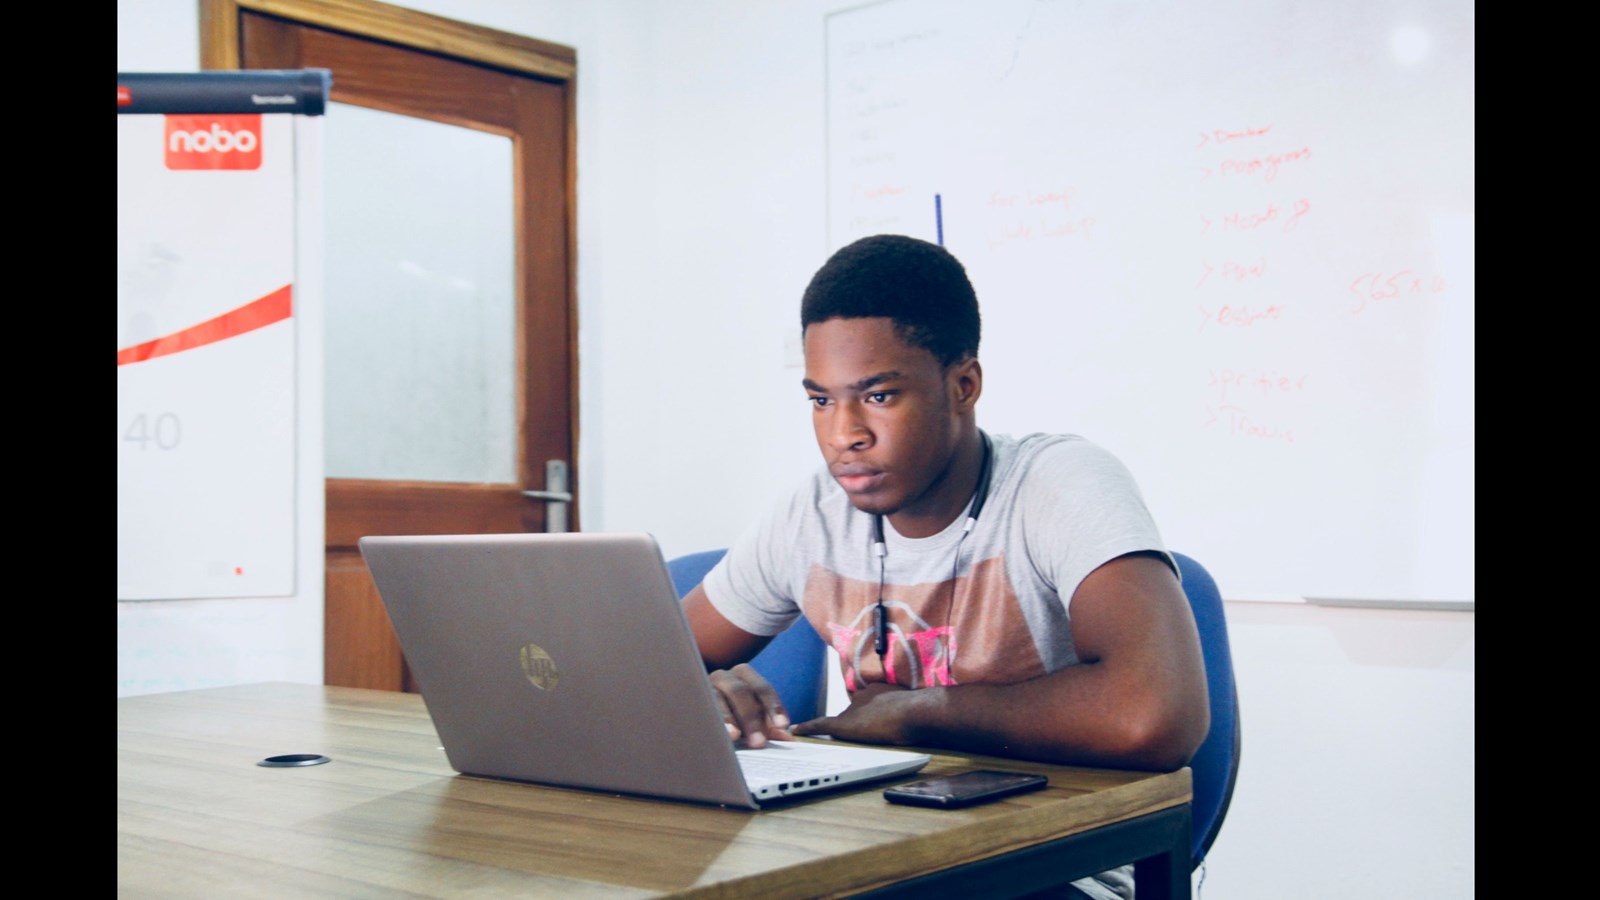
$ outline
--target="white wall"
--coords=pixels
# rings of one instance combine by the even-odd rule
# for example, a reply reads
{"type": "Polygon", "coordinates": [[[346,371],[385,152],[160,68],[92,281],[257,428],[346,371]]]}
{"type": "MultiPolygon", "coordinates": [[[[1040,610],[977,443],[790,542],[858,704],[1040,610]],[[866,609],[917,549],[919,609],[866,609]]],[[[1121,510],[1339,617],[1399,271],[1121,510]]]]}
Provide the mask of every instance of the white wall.
{"type": "Polygon", "coordinates": [[[1475,613],[1427,610],[1334,608],[1284,603],[1226,602],[1243,726],[1241,765],[1232,805],[1207,863],[1204,896],[1223,900],[1350,897],[1471,898],[1475,884],[1475,613]]]}
{"type": "MultiPolygon", "coordinates": [[[[799,294],[825,254],[823,16],[855,0],[635,0],[432,0],[401,5],[572,46],[578,57],[578,262],[581,508],[585,529],[653,531],[669,556],[729,543],[748,522],[817,464],[796,367],[786,365],[785,343],[797,330],[799,294]]],[[[1233,809],[1212,853],[1203,895],[1210,898],[1344,897],[1353,894],[1454,898],[1473,895],[1475,615],[1469,613],[1339,610],[1297,605],[1229,603],[1245,730],[1244,762],[1233,809]]],[[[193,0],[120,0],[118,8],[119,70],[190,71],[198,62],[193,0]]],[[[230,654],[219,651],[215,670],[232,674],[253,647],[243,640],[230,654]]],[[[192,624],[180,615],[141,621],[140,627],[180,634],[192,624]]]]}

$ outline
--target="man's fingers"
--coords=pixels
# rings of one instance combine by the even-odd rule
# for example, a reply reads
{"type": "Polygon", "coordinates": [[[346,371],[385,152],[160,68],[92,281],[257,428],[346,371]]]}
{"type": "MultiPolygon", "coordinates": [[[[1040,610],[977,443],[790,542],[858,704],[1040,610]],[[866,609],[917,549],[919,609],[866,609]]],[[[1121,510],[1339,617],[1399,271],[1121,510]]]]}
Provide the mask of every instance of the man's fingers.
{"type": "Polygon", "coordinates": [[[724,669],[710,672],[709,677],[713,692],[729,734],[730,739],[737,740],[746,734],[746,730],[743,723],[749,721],[740,717],[738,697],[746,691],[738,682],[737,678],[724,669]]]}
{"type": "Polygon", "coordinates": [[[732,669],[744,683],[750,687],[766,714],[771,726],[780,729],[787,729],[791,723],[786,710],[775,688],[753,667],[747,664],[739,664],[732,669]]]}
{"type": "Polygon", "coordinates": [[[757,747],[764,745],[766,738],[763,731],[766,715],[755,691],[742,674],[735,670],[719,670],[711,673],[710,678],[719,702],[723,708],[724,718],[731,739],[738,740],[742,738],[747,745],[757,747]]]}
{"type": "Polygon", "coordinates": [[[721,670],[711,673],[710,678],[728,726],[730,739],[742,738],[748,747],[757,748],[764,746],[768,738],[787,739],[789,721],[775,690],[754,668],[741,663],[730,670],[721,670]]]}
{"type": "Polygon", "coordinates": [[[831,735],[834,721],[834,717],[828,717],[824,716],[794,725],[790,728],[791,733],[796,736],[831,735]]]}
{"type": "Polygon", "coordinates": [[[716,688],[716,672],[712,674],[713,694],[720,714],[723,719],[730,740],[737,740],[740,736],[739,730],[734,721],[726,700],[721,690],[716,688]]]}

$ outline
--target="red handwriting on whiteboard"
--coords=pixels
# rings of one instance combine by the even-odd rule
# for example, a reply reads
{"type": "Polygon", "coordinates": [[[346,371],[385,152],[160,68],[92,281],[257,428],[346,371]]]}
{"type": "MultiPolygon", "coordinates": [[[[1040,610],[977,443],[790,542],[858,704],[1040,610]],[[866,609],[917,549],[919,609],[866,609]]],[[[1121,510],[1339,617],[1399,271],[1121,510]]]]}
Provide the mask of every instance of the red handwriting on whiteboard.
{"type": "Polygon", "coordinates": [[[1092,230],[1096,220],[1092,218],[1086,217],[1075,221],[1041,222],[1040,231],[1041,236],[1048,238],[1053,237],[1080,236],[1086,240],[1092,237],[1092,230]]]}
{"type": "MultiPolygon", "coordinates": [[[[1273,182],[1277,176],[1280,166],[1291,163],[1302,162],[1311,158],[1311,150],[1308,146],[1290,152],[1279,154],[1269,154],[1259,157],[1245,159],[1225,160],[1216,169],[1221,177],[1261,175],[1266,182],[1273,182]]],[[[1203,170],[1207,178],[1212,170],[1208,168],[1203,170]]]]}
{"type": "Polygon", "coordinates": [[[1071,195],[1070,190],[1043,190],[1031,192],[1027,195],[1027,201],[1030,206],[1058,205],[1064,208],[1069,207],[1071,195]]]}
{"type": "Polygon", "coordinates": [[[991,191],[985,204],[991,207],[1003,208],[1057,206],[1065,209],[1071,206],[1072,189],[1029,189],[1022,191],[991,191]]]}
{"type": "Polygon", "coordinates": [[[1074,189],[1067,187],[1026,187],[1019,190],[1004,189],[991,191],[985,202],[987,208],[994,211],[990,220],[988,244],[991,248],[1040,240],[1074,238],[1091,241],[1096,221],[1091,215],[1072,215],[1074,189]]]}
{"type": "Polygon", "coordinates": [[[861,189],[862,196],[868,200],[892,197],[904,194],[910,186],[902,184],[903,185],[882,185],[861,189]]]}
{"type": "Polygon", "coordinates": [[[1292,430],[1275,426],[1252,418],[1247,410],[1232,404],[1223,404],[1214,408],[1208,405],[1206,409],[1207,417],[1201,426],[1202,429],[1219,428],[1229,435],[1265,440],[1280,440],[1287,443],[1294,443],[1294,436],[1292,430]]]}
{"type": "Polygon", "coordinates": [[[1215,220],[1202,214],[1202,232],[1209,230],[1213,224],[1217,224],[1220,231],[1236,232],[1253,231],[1271,223],[1282,223],[1276,227],[1285,232],[1293,230],[1298,224],[1300,219],[1309,212],[1311,205],[1307,198],[1295,199],[1287,208],[1282,208],[1276,203],[1270,203],[1264,208],[1247,211],[1230,211],[1215,220]]]}
{"type": "Polygon", "coordinates": [[[1208,132],[1201,132],[1201,139],[1198,146],[1204,146],[1213,141],[1220,143],[1247,138],[1265,136],[1273,126],[1269,124],[1261,127],[1248,127],[1240,131],[1230,131],[1223,129],[1214,129],[1208,132]]]}
{"type": "Polygon", "coordinates": [[[1295,201],[1292,205],[1292,209],[1283,227],[1283,231],[1289,231],[1294,229],[1298,224],[1301,218],[1309,212],[1311,206],[1309,200],[1302,198],[1295,201]]]}
{"type": "Polygon", "coordinates": [[[1235,212],[1225,215],[1222,220],[1223,228],[1234,230],[1252,230],[1277,218],[1279,210],[1275,204],[1269,204],[1264,211],[1256,213],[1247,213],[1235,212]]]}
{"type": "Polygon", "coordinates": [[[1247,305],[1233,306],[1225,304],[1213,311],[1203,307],[1199,307],[1203,318],[1198,331],[1203,331],[1212,321],[1223,326],[1248,327],[1264,321],[1275,321],[1281,318],[1283,307],[1278,304],[1271,304],[1263,309],[1255,309],[1247,305]]]}
{"type": "Polygon", "coordinates": [[[1219,400],[1225,402],[1229,400],[1229,391],[1244,392],[1269,397],[1298,394],[1304,390],[1308,375],[1296,375],[1281,373],[1274,370],[1244,369],[1208,370],[1209,377],[1208,384],[1217,394],[1219,400]]]}
{"type": "Polygon", "coordinates": [[[1203,272],[1194,287],[1198,288],[1214,275],[1219,279],[1236,283],[1263,276],[1267,270],[1264,257],[1253,263],[1245,263],[1233,261],[1225,261],[1219,266],[1214,266],[1208,261],[1202,261],[1203,272]]]}
{"type": "Polygon", "coordinates": [[[1394,300],[1398,298],[1440,294],[1449,287],[1443,278],[1436,276],[1424,276],[1407,269],[1391,273],[1363,273],[1351,282],[1349,289],[1357,298],[1357,303],[1351,310],[1351,314],[1359,314],[1366,310],[1370,302],[1380,302],[1394,300]]]}
{"type": "Polygon", "coordinates": [[[887,230],[892,230],[900,221],[901,217],[897,215],[869,216],[855,215],[850,218],[848,227],[853,232],[860,235],[864,235],[887,230]]]}
{"type": "Polygon", "coordinates": [[[989,238],[989,246],[993,248],[1006,244],[1029,242],[1039,239],[1056,239],[1077,238],[1087,241],[1092,239],[1095,219],[1091,217],[1085,217],[1075,220],[1060,220],[1040,219],[1033,222],[1011,222],[998,226],[989,238]]]}

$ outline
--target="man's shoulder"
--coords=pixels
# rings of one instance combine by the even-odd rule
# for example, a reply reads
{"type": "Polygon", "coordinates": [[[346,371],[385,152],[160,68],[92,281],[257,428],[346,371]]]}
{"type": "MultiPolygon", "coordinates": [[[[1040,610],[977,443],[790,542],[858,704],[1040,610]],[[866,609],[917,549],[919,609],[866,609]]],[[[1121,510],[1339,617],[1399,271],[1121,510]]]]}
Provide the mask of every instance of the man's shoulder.
{"type": "Polygon", "coordinates": [[[818,467],[772,505],[770,517],[775,520],[797,524],[828,514],[848,502],[844,492],[824,467],[818,467]]]}
{"type": "Polygon", "coordinates": [[[1095,492],[1132,482],[1133,475],[1119,458],[1103,446],[1080,435],[1063,433],[1033,433],[1017,438],[1004,438],[1011,446],[1002,454],[1008,458],[1002,463],[1008,480],[1024,495],[1044,503],[1052,502],[1062,492],[1072,493],[1095,492]]]}
{"type": "Polygon", "coordinates": [[[842,541],[850,541],[863,526],[862,517],[849,515],[848,498],[824,469],[807,477],[773,499],[756,523],[745,531],[730,554],[748,562],[759,562],[769,573],[806,571],[813,563],[830,559],[834,549],[842,541]]]}
{"type": "Polygon", "coordinates": [[[997,448],[1009,455],[1019,464],[1028,467],[1039,462],[1070,465],[1089,460],[1113,458],[1103,447],[1078,434],[1034,432],[1017,437],[1006,435],[995,435],[997,448]]]}
{"type": "Polygon", "coordinates": [[[1077,445],[1089,445],[1089,441],[1080,435],[1069,433],[1043,432],[1033,432],[1016,436],[1001,434],[994,436],[997,443],[1008,443],[1019,452],[1036,453],[1048,448],[1077,445]]]}

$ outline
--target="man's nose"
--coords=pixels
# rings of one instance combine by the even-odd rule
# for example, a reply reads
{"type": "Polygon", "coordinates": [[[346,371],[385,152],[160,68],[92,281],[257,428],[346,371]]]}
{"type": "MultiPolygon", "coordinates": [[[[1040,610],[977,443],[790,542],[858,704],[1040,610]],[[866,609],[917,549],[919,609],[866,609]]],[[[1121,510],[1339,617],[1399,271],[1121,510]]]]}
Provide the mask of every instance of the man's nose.
{"type": "Polygon", "coordinates": [[[860,413],[859,409],[854,403],[838,403],[833,410],[833,414],[830,418],[829,441],[831,447],[839,452],[855,449],[864,449],[872,444],[872,435],[860,413]]]}

